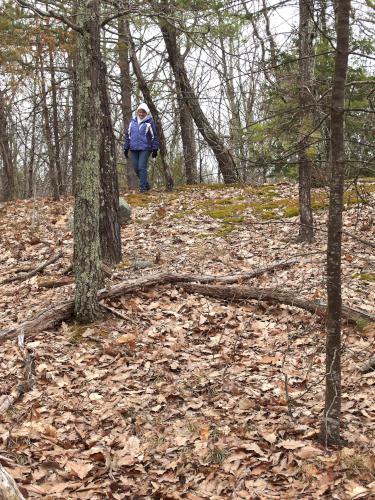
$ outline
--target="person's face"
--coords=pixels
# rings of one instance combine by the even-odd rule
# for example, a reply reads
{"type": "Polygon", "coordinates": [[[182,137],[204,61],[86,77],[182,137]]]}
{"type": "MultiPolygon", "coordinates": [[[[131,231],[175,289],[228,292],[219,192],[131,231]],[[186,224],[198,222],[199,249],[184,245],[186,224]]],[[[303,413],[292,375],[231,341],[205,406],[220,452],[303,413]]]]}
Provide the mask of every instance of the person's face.
{"type": "Polygon", "coordinates": [[[146,111],[142,110],[144,109],[139,109],[137,112],[137,114],[140,119],[144,119],[147,115],[146,111]]]}

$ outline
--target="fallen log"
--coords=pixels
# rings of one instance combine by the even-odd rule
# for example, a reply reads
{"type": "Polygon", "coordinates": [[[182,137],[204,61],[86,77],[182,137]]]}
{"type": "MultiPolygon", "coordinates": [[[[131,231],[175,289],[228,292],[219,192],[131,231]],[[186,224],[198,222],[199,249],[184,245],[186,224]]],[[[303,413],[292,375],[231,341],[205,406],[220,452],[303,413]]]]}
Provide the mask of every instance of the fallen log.
{"type": "Polygon", "coordinates": [[[15,281],[23,281],[30,278],[34,276],[44,269],[58,260],[63,256],[63,252],[59,251],[58,253],[52,256],[46,261],[41,264],[34,269],[28,272],[24,273],[18,274],[15,276],[9,277],[5,279],[0,282],[0,286],[6,284],[11,283],[15,281]]]}
{"type": "MultiPolygon", "coordinates": [[[[321,317],[326,317],[327,305],[321,302],[317,302],[301,299],[286,292],[278,291],[274,289],[268,288],[261,289],[244,286],[225,286],[207,285],[186,283],[182,283],[177,285],[190,293],[197,293],[215,298],[222,299],[229,301],[247,300],[252,299],[263,301],[274,302],[299,308],[306,310],[321,317]]],[[[359,320],[375,321],[375,317],[365,311],[351,308],[347,306],[342,306],[342,318],[355,323],[359,320]]]]}
{"type": "MultiPolygon", "coordinates": [[[[143,291],[153,287],[168,284],[175,284],[192,293],[200,293],[227,300],[236,300],[253,299],[278,302],[308,310],[314,314],[326,315],[326,305],[299,299],[285,292],[279,292],[273,289],[266,289],[243,287],[236,287],[189,284],[193,282],[205,283],[214,281],[227,284],[237,280],[249,279],[255,273],[248,273],[221,277],[215,276],[170,274],[166,272],[154,275],[150,275],[129,281],[122,282],[108,289],[103,289],[98,292],[98,301],[109,298],[115,298],[129,293],[143,291]]],[[[22,334],[27,335],[51,328],[72,316],[74,311],[74,300],[70,300],[41,311],[36,317],[12,328],[0,331],[0,341],[22,334]]],[[[343,307],[343,314],[345,318],[355,320],[360,318],[368,321],[375,321],[375,317],[362,311],[352,309],[347,307],[343,307]]]]}
{"type": "MultiPolygon", "coordinates": [[[[115,298],[131,292],[145,290],[152,287],[169,283],[171,284],[179,282],[213,282],[213,281],[230,283],[241,280],[250,279],[266,272],[282,267],[287,267],[295,263],[295,260],[289,260],[280,262],[253,272],[221,277],[220,276],[188,275],[163,273],[145,276],[131,281],[125,281],[113,286],[109,289],[103,289],[98,292],[98,300],[109,298],[115,298]]],[[[22,333],[27,335],[51,328],[72,316],[74,311],[74,300],[70,300],[63,303],[52,306],[42,311],[38,314],[34,318],[14,327],[0,331],[0,341],[17,336],[22,333]]]]}
{"type": "Polygon", "coordinates": [[[24,497],[19,490],[14,480],[2,466],[0,463],[0,500],[24,500],[24,497]]]}

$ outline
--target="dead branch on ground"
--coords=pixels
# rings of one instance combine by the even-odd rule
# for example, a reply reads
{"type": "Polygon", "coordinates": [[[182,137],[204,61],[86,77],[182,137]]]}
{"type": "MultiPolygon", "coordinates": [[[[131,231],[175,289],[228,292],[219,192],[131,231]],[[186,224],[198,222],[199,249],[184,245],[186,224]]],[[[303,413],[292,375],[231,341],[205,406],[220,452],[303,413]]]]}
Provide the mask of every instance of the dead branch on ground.
{"type": "MultiPolygon", "coordinates": [[[[236,287],[190,284],[194,282],[206,283],[214,281],[227,284],[257,276],[261,270],[251,273],[246,273],[228,276],[222,276],[186,275],[163,273],[145,276],[134,280],[122,282],[108,289],[101,289],[98,294],[98,300],[113,299],[129,293],[143,291],[153,287],[168,284],[176,284],[190,293],[200,293],[224,300],[247,300],[251,299],[275,302],[301,308],[323,317],[326,315],[326,305],[306,300],[302,300],[286,292],[280,292],[270,288],[265,289],[240,286],[236,287]]],[[[0,331],[0,341],[16,336],[22,332],[26,335],[46,330],[71,317],[74,311],[74,300],[69,300],[41,312],[34,318],[12,328],[0,331]]],[[[364,311],[357,310],[343,306],[343,318],[354,321],[360,318],[375,322],[375,317],[364,311]]],[[[271,268],[263,268],[264,273],[271,268]]]]}
{"type": "Polygon", "coordinates": [[[7,411],[11,406],[27,392],[31,391],[33,387],[35,382],[35,378],[34,374],[35,370],[34,363],[34,354],[33,350],[28,347],[24,345],[24,338],[23,334],[19,334],[19,346],[21,355],[23,359],[23,364],[24,374],[23,381],[15,387],[12,391],[10,395],[3,396],[0,400],[0,415],[7,411]]]}
{"type": "Polygon", "coordinates": [[[0,282],[0,286],[6,284],[16,281],[23,281],[32,277],[39,273],[39,272],[43,270],[48,266],[54,263],[58,260],[63,256],[63,252],[59,251],[58,253],[52,256],[46,261],[41,264],[31,271],[30,271],[26,273],[19,274],[15,276],[9,277],[5,279],[0,282]]]}
{"type": "MultiPolygon", "coordinates": [[[[231,301],[246,300],[253,299],[261,301],[266,301],[279,303],[306,310],[321,317],[326,317],[327,305],[323,303],[317,303],[313,301],[304,300],[294,296],[287,292],[278,291],[274,289],[268,288],[261,289],[244,286],[228,287],[224,286],[206,285],[185,283],[181,283],[180,287],[190,293],[196,293],[220,299],[231,301]]],[[[349,321],[355,322],[359,319],[363,319],[367,321],[375,321],[375,317],[369,313],[356,309],[351,308],[347,306],[343,306],[342,311],[342,317],[349,321]]]]}

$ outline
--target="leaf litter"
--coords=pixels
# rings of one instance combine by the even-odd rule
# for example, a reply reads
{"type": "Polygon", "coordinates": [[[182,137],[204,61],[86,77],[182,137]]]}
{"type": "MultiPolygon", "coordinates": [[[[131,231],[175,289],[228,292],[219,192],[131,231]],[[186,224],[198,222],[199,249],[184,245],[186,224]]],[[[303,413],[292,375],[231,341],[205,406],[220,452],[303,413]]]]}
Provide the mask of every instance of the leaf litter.
{"type": "MultiPolygon", "coordinates": [[[[238,498],[270,499],[323,498],[354,499],[375,497],[375,458],[373,447],[375,432],[374,374],[361,375],[357,368],[374,353],[374,331],[371,325],[343,326],[343,449],[326,450],[316,441],[324,402],[324,325],[321,319],[301,310],[277,304],[252,301],[236,303],[190,294],[169,284],[105,302],[108,307],[121,313],[121,317],[109,313],[85,328],[71,322],[24,340],[36,356],[36,385],[0,418],[0,460],[28,498],[112,498],[215,499],[238,498]]],[[[220,275],[249,272],[296,255],[297,265],[260,276],[250,282],[251,286],[273,287],[306,299],[325,300],[324,276],[326,212],[315,213],[317,228],[315,243],[307,247],[296,242],[298,218],[264,221],[250,208],[245,208],[242,223],[235,222],[228,232],[221,231],[223,222],[207,214],[207,207],[219,200],[231,203],[233,199],[256,200],[255,191],[237,187],[217,189],[201,187],[172,193],[153,193],[134,209],[133,222],[122,228],[123,262],[115,269],[107,286],[123,280],[163,271],[220,275]],[[148,261],[147,267],[134,264],[148,261]]],[[[73,199],[59,201],[41,200],[9,202],[0,220],[1,238],[0,276],[6,278],[22,268],[33,268],[49,257],[53,251],[62,250],[65,257],[44,270],[41,276],[2,286],[0,327],[8,327],[30,318],[44,308],[73,296],[73,283],[46,289],[39,286],[40,278],[60,279],[72,263],[72,233],[65,227],[73,199]]],[[[345,304],[373,313],[375,283],[357,278],[362,273],[373,273],[374,259],[372,249],[345,235],[343,243],[343,295],[345,304]]],[[[22,380],[22,360],[15,341],[2,342],[0,401],[22,380]]],[[[350,207],[344,214],[346,230],[374,243],[373,206],[350,207]]],[[[296,187],[286,183],[275,186],[281,198],[296,196],[296,187]]]]}

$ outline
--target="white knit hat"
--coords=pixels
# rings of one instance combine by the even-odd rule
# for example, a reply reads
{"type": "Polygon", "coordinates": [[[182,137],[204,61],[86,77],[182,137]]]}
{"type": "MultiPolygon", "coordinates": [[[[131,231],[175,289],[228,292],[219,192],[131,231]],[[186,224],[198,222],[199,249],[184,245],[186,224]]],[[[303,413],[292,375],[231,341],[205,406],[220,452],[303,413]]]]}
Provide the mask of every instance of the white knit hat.
{"type": "Polygon", "coordinates": [[[143,110],[148,114],[150,114],[150,112],[149,108],[146,103],[142,103],[138,106],[137,111],[142,110],[143,110]]]}

